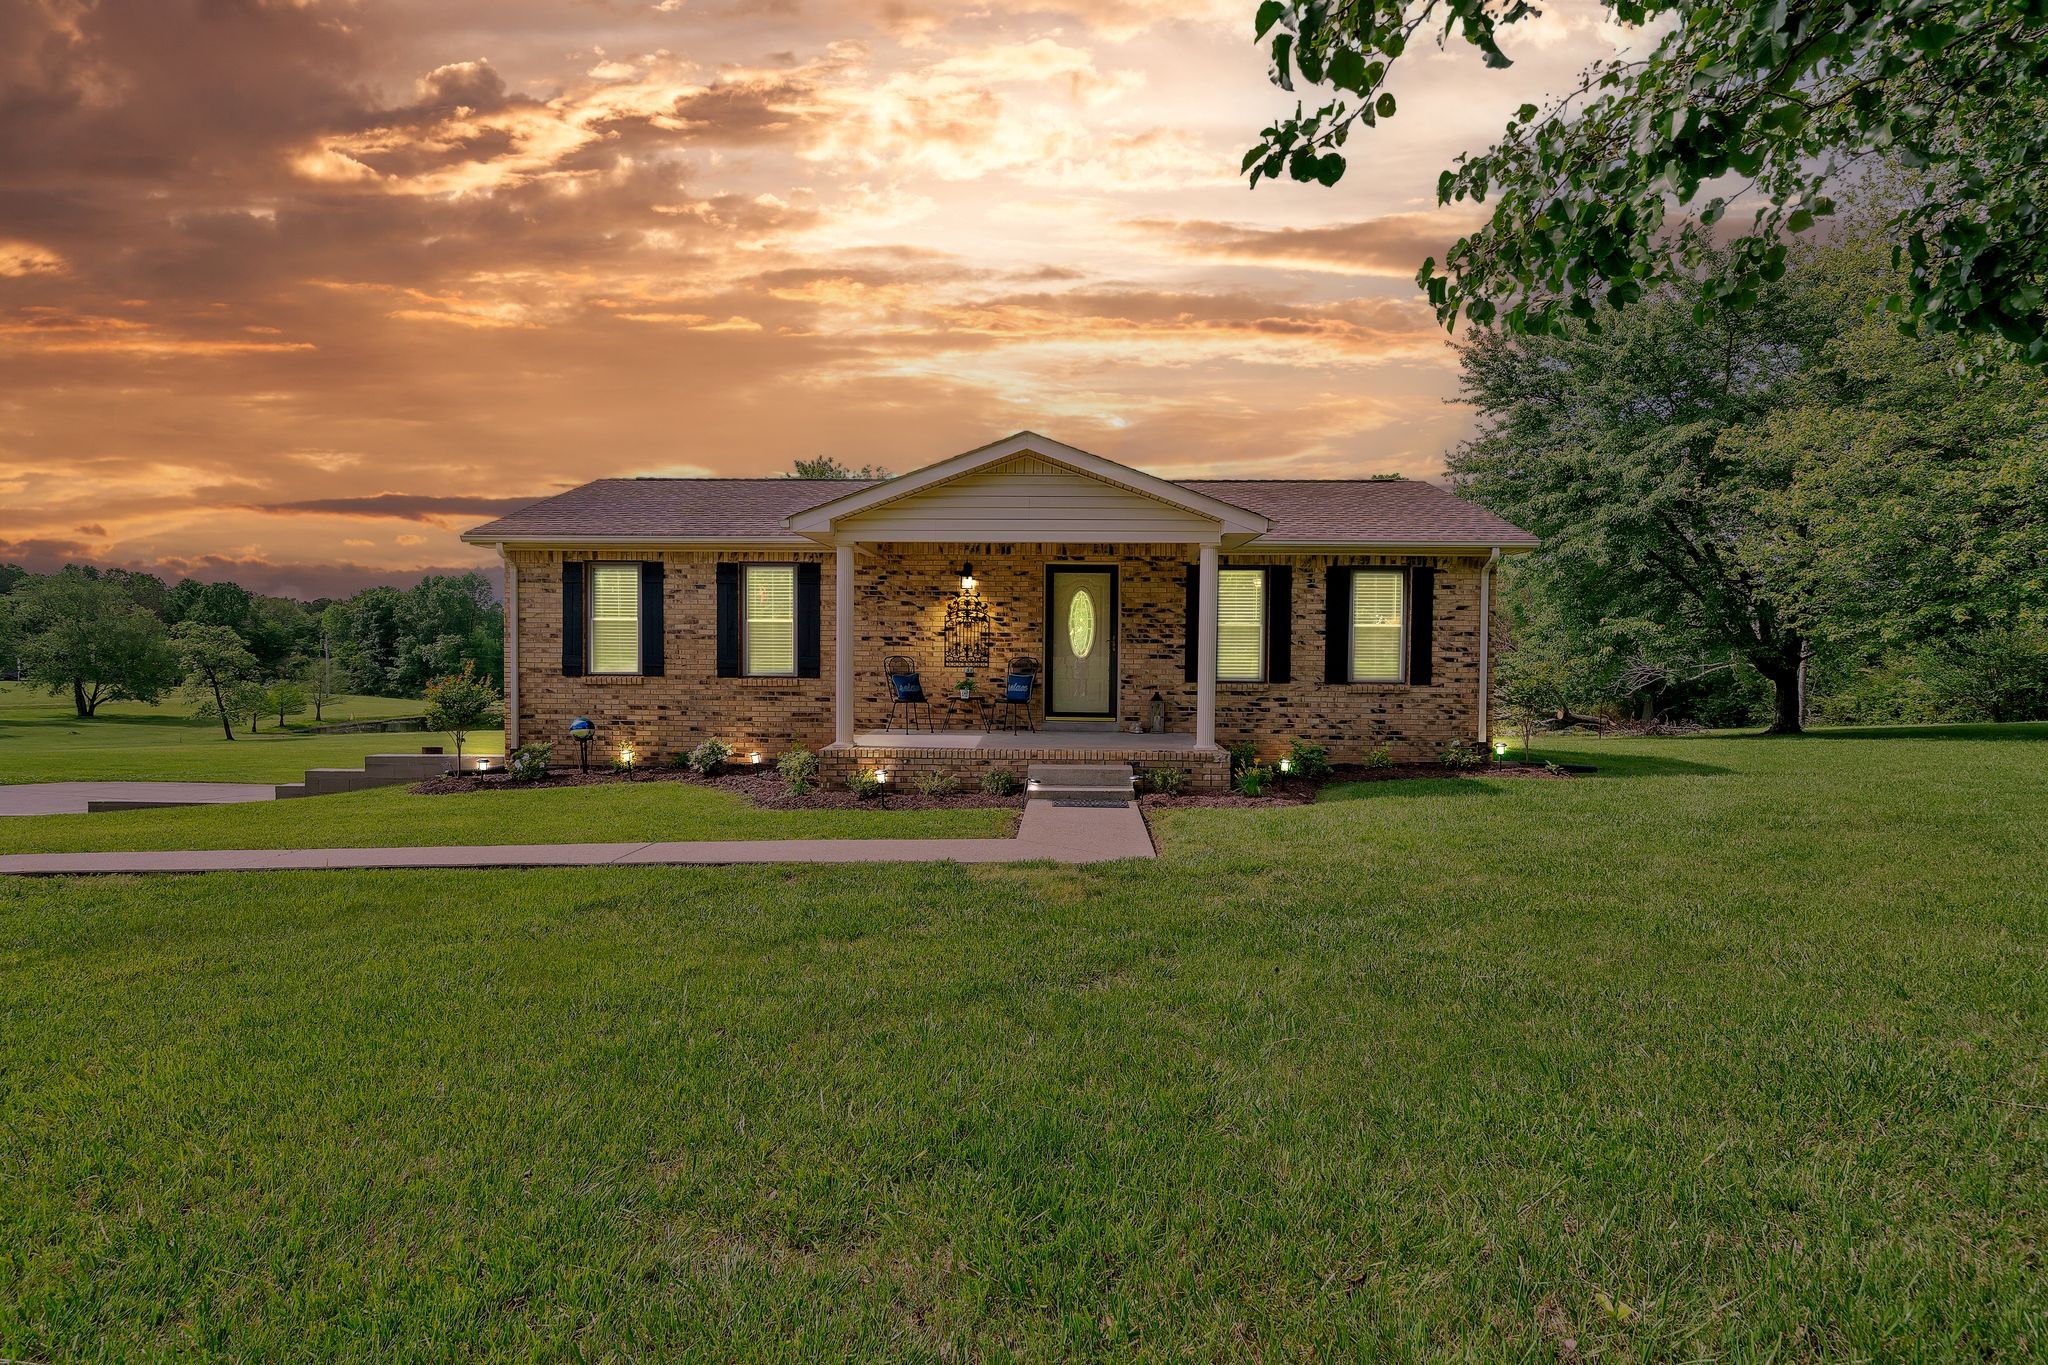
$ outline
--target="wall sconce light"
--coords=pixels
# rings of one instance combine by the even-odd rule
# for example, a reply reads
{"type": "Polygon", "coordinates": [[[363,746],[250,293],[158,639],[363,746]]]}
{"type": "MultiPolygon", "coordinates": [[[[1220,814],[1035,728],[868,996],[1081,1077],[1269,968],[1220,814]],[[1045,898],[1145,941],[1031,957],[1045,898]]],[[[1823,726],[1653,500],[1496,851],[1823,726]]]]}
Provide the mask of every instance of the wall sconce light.
{"type": "Polygon", "coordinates": [[[963,593],[971,594],[977,591],[977,581],[974,576],[971,562],[963,562],[960,572],[960,586],[963,593]]]}

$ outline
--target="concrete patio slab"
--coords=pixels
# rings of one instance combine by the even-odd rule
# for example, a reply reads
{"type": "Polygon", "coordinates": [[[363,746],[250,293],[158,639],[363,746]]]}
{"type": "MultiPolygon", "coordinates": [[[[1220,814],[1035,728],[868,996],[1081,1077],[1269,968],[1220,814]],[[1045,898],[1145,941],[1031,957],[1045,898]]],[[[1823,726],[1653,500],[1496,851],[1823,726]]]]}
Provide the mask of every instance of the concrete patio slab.
{"type": "Polygon", "coordinates": [[[619,865],[722,865],[771,863],[1000,862],[1050,861],[1074,864],[1157,856],[1136,805],[1115,809],[1062,808],[1045,801],[1029,801],[1013,839],[879,839],[720,841],[273,850],[188,850],[0,855],[0,874],[71,875],[229,871],[530,867],[619,865]]]}
{"type": "Polygon", "coordinates": [[[0,816],[87,813],[93,802],[122,802],[122,808],[263,801],[275,799],[275,784],[157,781],[80,781],[0,785],[0,816]]]}

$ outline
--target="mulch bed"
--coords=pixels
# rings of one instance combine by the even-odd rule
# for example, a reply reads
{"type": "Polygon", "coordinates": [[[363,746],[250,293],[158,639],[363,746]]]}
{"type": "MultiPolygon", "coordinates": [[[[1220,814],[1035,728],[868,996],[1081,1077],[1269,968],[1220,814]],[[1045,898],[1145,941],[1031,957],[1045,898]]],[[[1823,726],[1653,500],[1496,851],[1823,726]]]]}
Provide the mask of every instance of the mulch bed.
{"type": "MultiPolygon", "coordinates": [[[[841,786],[818,786],[802,797],[788,795],[776,771],[742,769],[707,779],[685,770],[654,768],[624,773],[600,770],[555,769],[542,781],[515,785],[505,773],[457,773],[417,784],[411,789],[418,794],[461,794],[485,791],[569,787],[629,783],[682,783],[735,792],[759,808],[774,810],[851,809],[865,807],[902,810],[961,808],[1021,808],[1027,797],[1021,792],[1006,797],[989,795],[970,783],[948,796],[926,796],[912,789],[890,790],[882,797],[863,799],[841,786]]],[[[1216,793],[1144,794],[1138,799],[1144,808],[1262,808],[1294,806],[1312,802],[1320,784],[1288,776],[1277,781],[1261,796],[1253,797],[1234,791],[1216,793]]],[[[1570,775],[1535,764],[1497,762],[1482,770],[1456,771],[1435,763],[1413,763],[1373,769],[1355,765],[1337,765],[1329,781],[1333,783],[1474,777],[1564,778],[1570,775]]]]}
{"type": "Polygon", "coordinates": [[[764,765],[764,770],[728,772],[708,779],[686,770],[653,768],[624,773],[600,770],[553,769],[545,780],[516,784],[504,773],[456,773],[414,785],[414,793],[431,795],[620,784],[675,783],[707,787],[733,792],[749,799],[756,807],[774,810],[815,810],[868,808],[911,810],[958,808],[1021,808],[1026,797],[1020,792],[1007,797],[990,795],[971,784],[947,796],[927,796],[912,789],[888,791],[882,797],[862,799],[842,786],[819,785],[802,797],[789,796],[778,773],[764,765]]]}
{"type": "Polygon", "coordinates": [[[1542,765],[1499,761],[1479,770],[1451,770],[1438,763],[1412,763],[1372,769],[1359,765],[1336,765],[1326,784],[1293,777],[1280,778],[1258,798],[1233,791],[1218,793],[1185,793],[1174,797],[1152,792],[1139,798],[1144,808],[1266,808],[1300,805],[1312,802],[1320,785],[1340,783],[1478,777],[1565,778],[1570,774],[1552,771],[1542,765]]]}

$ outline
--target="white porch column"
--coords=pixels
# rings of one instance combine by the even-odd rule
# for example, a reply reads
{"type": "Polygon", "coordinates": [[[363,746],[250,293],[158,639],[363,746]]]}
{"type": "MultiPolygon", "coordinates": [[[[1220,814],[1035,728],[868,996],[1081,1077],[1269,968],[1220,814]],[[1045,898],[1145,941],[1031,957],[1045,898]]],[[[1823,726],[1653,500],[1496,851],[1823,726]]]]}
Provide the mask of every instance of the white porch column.
{"type": "Polygon", "coordinates": [[[1197,616],[1197,669],[1196,744],[1198,748],[1214,747],[1215,742],[1214,710],[1215,706],[1217,662],[1218,578],[1218,547],[1212,543],[1200,546],[1199,569],[1199,596],[1197,616]]]}
{"type": "Polygon", "coordinates": [[[853,742],[855,714],[854,682],[855,672],[854,546],[843,542],[837,546],[835,565],[835,741],[846,746],[853,742]]]}

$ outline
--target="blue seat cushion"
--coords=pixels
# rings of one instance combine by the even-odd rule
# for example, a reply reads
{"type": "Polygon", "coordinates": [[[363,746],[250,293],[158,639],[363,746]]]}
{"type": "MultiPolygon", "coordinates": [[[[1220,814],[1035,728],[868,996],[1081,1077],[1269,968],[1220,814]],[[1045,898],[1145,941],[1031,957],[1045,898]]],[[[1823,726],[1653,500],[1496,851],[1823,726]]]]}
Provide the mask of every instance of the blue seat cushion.
{"type": "Polygon", "coordinates": [[[1028,702],[1031,698],[1035,681],[1035,674],[1010,674],[1007,679],[1005,701],[1020,703],[1028,702]]]}
{"type": "Polygon", "coordinates": [[[924,702],[926,699],[919,674],[891,674],[890,679],[895,699],[899,702],[924,702]]]}

